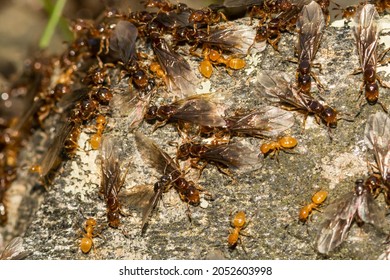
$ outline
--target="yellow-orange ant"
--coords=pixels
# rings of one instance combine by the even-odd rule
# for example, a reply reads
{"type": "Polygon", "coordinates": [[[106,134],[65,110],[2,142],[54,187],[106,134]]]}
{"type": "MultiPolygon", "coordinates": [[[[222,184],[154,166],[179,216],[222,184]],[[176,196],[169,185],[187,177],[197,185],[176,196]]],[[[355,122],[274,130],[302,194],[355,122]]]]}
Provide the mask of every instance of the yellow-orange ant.
{"type": "Polygon", "coordinates": [[[94,232],[97,224],[96,220],[93,218],[88,218],[86,221],[84,229],[83,238],[81,239],[80,248],[82,252],[86,254],[90,252],[90,251],[94,245],[93,241],[93,237],[99,235],[94,232]]]}
{"type": "Polygon", "coordinates": [[[92,149],[96,150],[99,149],[101,142],[102,138],[102,134],[104,130],[107,123],[106,117],[102,115],[98,115],[96,118],[96,133],[92,135],[89,141],[92,149]]]}
{"type": "Polygon", "coordinates": [[[233,228],[230,232],[230,233],[227,239],[230,248],[235,248],[237,245],[239,241],[242,246],[241,235],[245,235],[241,232],[242,228],[243,230],[247,225],[246,215],[244,211],[240,211],[236,213],[236,214],[233,218],[230,223],[233,228]]]}
{"type": "Polygon", "coordinates": [[[204,59],[200,64],[199,67],[199,71],[204,77],[209,78],[211,77],[213,70],[213,65],[225,65],[226,69],[239,70],[246,66],[246,62],[242,59],[237,57],[232,56],[227,58],[223,57],[221,53],[216,50],[210,49],[205,49],[203,53],[204,59]]]}
{"type": "Polygon", "coordinates": [[[312,202],[302,207],[299,213],[299,220],[304,223],[305,223],[311,214],[313,210],[318,210],[318,208],[326,199],[328,195],[328,192],[323,190],[317,192],[312,196],[311,200],[312,202]]]}
{"type": "Polygon", "coordinates": [[[288,136],[284,136],[276,141],[272,141],[267,143],[263,143],[260,148],[261,153],[265,156],[271,154],[272,157],[278,154],[280,150],[285,150],[294,148],[298,143],[296,139],[294,137],[288,136]]]}

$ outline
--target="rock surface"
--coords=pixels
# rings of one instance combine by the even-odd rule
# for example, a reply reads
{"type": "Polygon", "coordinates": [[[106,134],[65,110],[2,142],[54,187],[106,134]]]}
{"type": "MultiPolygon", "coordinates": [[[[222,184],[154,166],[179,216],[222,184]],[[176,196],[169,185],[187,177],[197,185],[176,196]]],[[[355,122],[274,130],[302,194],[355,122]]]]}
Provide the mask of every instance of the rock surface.
{"type": "MultiPolygon", "coordinates": [[[[321,95],[325,102],[338,110],[343,117],[354,121],[339,120],[337,128],[330,130],[322,123],[318,124],[313,116],[309,116],[303,128],[303,114],[293,112],[297,122],[288,133],[298,139],[298,146],[290,153],[280,152],[276,158],[258,156],[262,167],[243,174],[235,174],[235,181],[221,173],[213,164],[206,167],[197,183],[214,196],[212,201],[202,200],[201,206],[195,207],[183,203],[175,190],[164,193],[148,224],[145,234],[141,235],[141,213],[123,202],[123,209],[131,215],[122,218],[119,229],[105,228],[94,238],[95,248],[88,254],[83,254],[79,248],[84,220],[80,212],[86,217],[94,217],[100,225],[106,224],[106,205],[98,196],[101,172],[98,157],[99,151],[89,150],[87,142],[94,128],[83,130],[78,143],[81,148],[72,159],[64,162],[52,185],[45,191],[33,187],[37,180],[24,169],[10,191],[20,188],[26,190],[28,194],[21,199],[15,231],[24,235],[25,249],[32,252],[28,259],[325,259],[376,259],[387,248],[384,244],[386,233],[378,231],[368,224],[360,228],[354,224],[346,241],[327,257],[317,252],[315,242],[318,228],[322,220],[321,211],[315,211],[309,221],[304,225],[298,221],[298,213],[302,205],[309,203],[312,195],[321,188],[330,192],[325,206],[343,194],[353,190],[355,180],[368,175],[367,158],[371,157],[364,144],[364,128],[368,116],[382,109],[380,105],[360,107],[358,100],[363,75],[350,75],[358,66],[359,61],[351,28],[347,26],[336,28],[329,26],[325,32],[315,62],[321,64],[323,70],[314,69],[326,90],[321,95]],[[228,248],[227,237],[231,228],[230,224],[231,214],[239,210],[245,211],[249,222],[238,246],[234,249],[228,248]],[[191,213],[191,223],[187,214],[188,209],[191,213]]],[[[277,53],[269,44],[263,52],[252,51],[245,59],[248,66],[242,70],[228,72],[224,67],[216,67],[211,78],[207,80],[196,71],[200,60],[191,56],[185,56],[201,82],[199,92],[216,92],[225,98],[224,104],[230,106],[227,115],[236,109],[249,110],[270,103],[260,97],[257,82],[257,74],[265,69],[285,72],[291,79],[295,78],[296,65],[286,59],[294,57],[295,34],[283,34],[277,53]]],[[[104,135],[113,135],[121,144],[123,152],[122,167],[130,164],[123,191],[130,191],[136,186],[155,183],[160,175],[142,160],[135,148],[134,135],[129,129],[129,118],[113,115],[104,135]]],[[[170,142],[180,140],[177,130],[169,124],[152,132],[152,126],[143,121],[137,129],[152,139],[165,151],[174,158],[176,149],[170,142]]],[[[22,155],[21,162],[28,165],[41,156],[47,142],[39,131],[32,136],[22,155]]],[[[389,89],[380,88],[380,100],[384,105],[390,104],[389,89]]],[[[111,87],[118,92],[126,92],[128,81],[124,79],[111,87]]],[[[244,142],[256,149],[264,140],[243,137],[244,142]]],[[[234,25],[248,24],[248,20],[237,20],[234,25]]],[[[197,172],[191,171],[187,176],[196,180],[197,172]]],[[[382,207],[387,207],[380,195],[377,200],[382,207]]],[[[318,89],[313,85],[314,96],[318,96],[318,89]]],[[[151,103],[161,103],[161,99],[151,103]]]]}

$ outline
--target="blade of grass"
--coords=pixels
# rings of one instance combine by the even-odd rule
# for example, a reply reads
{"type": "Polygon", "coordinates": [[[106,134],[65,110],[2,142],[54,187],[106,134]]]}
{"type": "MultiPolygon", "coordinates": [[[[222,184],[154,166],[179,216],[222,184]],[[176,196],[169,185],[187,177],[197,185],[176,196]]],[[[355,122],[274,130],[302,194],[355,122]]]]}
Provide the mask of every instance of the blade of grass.
{"type": "MultiPolygon", "coordinates": [[[[67,0],[57,0],[57,1],[52,10],[51,13],[50,17],[39,43],[39,48],[43,49],[47,48],[52,38],[57,25],[61,17],[66,1],[67,0]]],[[[43,1],[46,9],[50,9],[50,3],[47,1],[43,1]]]]}
{"type": "MultiPolygon", "coordinates": [[[[68,21],[62,16],[61,16],[58,24],[61,30],[63,37],[65,41],[69,42],[74,40],[74,35],[70,30],[68,21]]],[[[51,0],[39,0],[41,1],[44,8],[48,15],[51,15],[54,8],[54,6],[51,0]]]]}

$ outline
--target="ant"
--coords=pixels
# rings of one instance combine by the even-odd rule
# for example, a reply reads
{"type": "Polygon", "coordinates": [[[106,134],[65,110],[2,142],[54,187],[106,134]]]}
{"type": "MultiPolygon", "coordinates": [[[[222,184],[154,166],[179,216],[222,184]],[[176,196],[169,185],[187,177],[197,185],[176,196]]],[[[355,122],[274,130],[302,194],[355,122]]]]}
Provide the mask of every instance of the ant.
{"type": "Polygon", "coordinates": [[[92,148],[93,149],[95,150],[99,148],[101,143],[103,130],[104,130],[107,123],[106,117],[102,115],[98,115],[96,119],[96,133],[90,137],[90,144],[92,148]]]}
{"type": "Polygon", "coordinates": [[[315,115],[318,124],[321,120],[329,128],[337,128],[337,121],[342,118],[337,117],[338,113],[335,109],[314,98],[310,93],[306,93],[292,84],[289,84],[285,77],[274,71],[267,73],[261,73],[258,76],[258,80],[262,94],[269,100],[288,110],[295,110],[304,114],[304,125],[308,115],[315,115]]]}
{"type": "Polygon", "coordinates": [[[149,67],[150,71],[152,72],[159,78],[165,79],[166,78],[166,74],[164,70],[161,68],[160,64],[156,62],[152,62],[149,67]]]}
{"type": "Polygon", "coordinates": [[[188,19],[189,23],[193,23],[193,29],[197,31],[198,24],[200,25],[207,24],[207,34],[211,33],[210,32],[210,24],[218,23],[221,21],[225,21],[226,23],[227,19],[226,17],[222,12],[214,11],[209,8],[204,8],[200,10],[196,10],[191,13],[188,19]]]}
{"type": "Polygon", "coordinates": [[[280,150],[292,149],[293,148],[298,144],[297,140],[293,137],[289,136],[286,136],[282,137],[276,141],[272,141],[267,143],[263,143],[260,148],[261,153],[266,157],[269,153],[270,154],[272,158],[274,155],[277,156],[280,150]]]}
{"type": "MultiPolygon", "coordinates": [[[[175,188],[178,193],[181,200],[191,205],[196,206],[200,204],[200,192],[204,191],[192,181],[188,181],[184,176],[185,175],[178,164],[151,139],[139,132],[135,133],[136,146],[141,156],[148,164],[156,169],[162,175],[158,182],[154,183],[154,194],[143,213],[142,232],[144,232],[149,217],[161,198],[163,193],[169,191],[170,188],[175,188]]],[[[190,211],[188,207],[188,216],[191,221],[190,211]]]]}
{"type": "MultiPolygon", "coordinates": [[[[344,22],[350,21],[355,17],[357,10],[360,5],[351,5],[344,8],[340,7],[342,6],[338,4],[334,2],[333,2],[336,7],[333,8],[333,10],[340,11],[341,14],[341,17],[346,21],[344,22]]],[[[336,19],[340,14],[336,14],[335,17],[336,19]]]]}
{"type": "Polygon", "coordinates": [[[312,202],[306,205],[307,206],[302,207],[299,213],[299,220],[304,223],[306,222],[308,218],[311,214],[313,210],[318,210],[318,208],[326,199],[328,195],[328,192],[322,190],[317,192],[312,196],[311,201],[312,202]]]}
{"type": "Polygon", "coordinates": [[[227,58],[223,57],[221,53],[215,50],[211,49],[206,49],[204,52],[204,60],[200,63],[199,67],[199,71],[204,77],[209,78],[211,77],[213,70],[213,65],[225,65],[226,69],[239,70],[246,66],[246,62],[242,59],[237,57],[231,56],[227,58]]]}
{"type": "Polygon", "coordinates": [[[361,95],[363,92],[363,86],[366,100],[368,104],[373,105],[377,103],[381,105],[383,110],[387,113],[387,109],[382,103],[378,101],[379,93],[379,87],[377,81],[383,87],[390,87],[383,82],[376,72],[377,64],[384,64],[389,61],[383,61],[383,57],[389,49],[385,50],[381,57],[379,59],[376,52],[379,39],[380,28],[377,22],[379,15],[374,5],[370,4],[366,4],[362,9],[356,19],[357,25],[354,29],[354,33],[360,62],[360,69],[354,72],[353,74],[363,73],[363,82],[360,91],[361,95]]]}
{"type": "Polygon", "coordinates": [[[311,89],[311,76],[315,80],[319,88],[322,90],[323,86],[311,69],[312,64],[320,44],[325,24],[324,15],[319,4],[313,1],[304,7],[297,22],[298,32],[299,33],[297,46],[296,47],[298,55],[298,67],[296,73],[296,78],[298,86],[304,94],[309,94],[311,89]]]}
{"type": "Polygon", "coordinates": [[[199,175],[200,176],[204,168],[210,163],[214,164],[220,172],[228,176],[232,176],[231,170],[235,170],[247,167],[253,167],[258,162],[258,158],[253,150],[239,143],[209,144],[205,144],[192,142],[188,142],[179,146],[178,149],[176,159],[181,160],[186,160],[192,157],[191,166],[200,170],[199,175]],[[197,164],[201,161],[205,162],[202,166],[197,164]]]}
{"type": "Polygon", "coordinates": [[[93,246],[94,248],[93,238],[99,235],[95,233],[95,229],[97,225],[97,221],[93,218],[88,218],[85,223],[84,231],[86,231],[83,233],[83,237],[81,240],[80,247],[81,251],[85,254],[88,254],[91,250],[93,246]]]}
{"type": "Polygon", "coordinates": [[[300,12],[303,8],[302,3],[298,3],[293,5],[290,4],[290,8],[285,9],[272,18],[268,20],[265,19],[260,21],[256,29],[255,42],[268,42],[272,46],[274,50],[279,52],[278,45],[281,38],[281,33],[286,31],[291,33],[295,28],[296,22],[300,12]]]}
{"type": "Polygon", "coordinates": [[[324,215],[324,219],[317,237],[317,250],[322,254],[327,254],[342,243],[347,237],[350,229],[354,221],[359,225],[366,223],[371,224],[380,229],[385,223],[385,212],[376,202],[370,191],[369,187],[366,185],[363,179],[356,180],[354,190],[345,194],[334,201],[325,209],[324,215]]]}
{"type": "Polygon", "coordinates": [[[244,211],[240,211],[236,213],[236,214],[233,218],[230,223],[233,228],[233,230],[231,230],[227,240],[230,248],[234,249],[237,245],[239,241],[242,246],[241,235],[245,235],[241,230],[245,228],[246,228],[247,224],[246,215],[244,211]]]}
{"type": "Polygon", "coordinates": [[[100,149],[101,155],[101,173],[102,173],[99,195],[106,203],[108,225],[113,228],[118,228],[120,224],[120,215],[125,216],[129,215],[123,211],[121,202],[119,198],[119,194],[124,185],[126,176],[128,171],[127,167],[123,175],[121,168],[120,157],[121,150],[118,147],[118,142],[111,137],[104,138],[100,149]]]}

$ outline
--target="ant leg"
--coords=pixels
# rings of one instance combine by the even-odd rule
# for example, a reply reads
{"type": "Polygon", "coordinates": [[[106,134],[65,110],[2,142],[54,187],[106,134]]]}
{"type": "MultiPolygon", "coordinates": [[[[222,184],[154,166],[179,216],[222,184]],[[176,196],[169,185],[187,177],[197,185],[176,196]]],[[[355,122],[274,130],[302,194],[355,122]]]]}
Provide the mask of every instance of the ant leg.
{"type": "Polygon", "coordinates": [[[248,254],[245,247],[241,237],[240,235],[238,241],[240,244],[240,245],[242,248],[245,254],[248,254]]]}
{"type": "Polygon", "coordinates": [[[321,92],[324,92],[325,91],[325,87],[322,84],[317,76],[317,75],[312,72],[310,74],[314,80],[317,86],[321,92]]]}
{"type": "Polygon", "coordinates": [[[216,166],[219,171],[225,175],[231,178],[232,179],[232,183],[237,183],[237,181],[234,177],[234,174],[227,168],[222,167],[220,164],[217,164],[216,166]]]}
{"type": "MultiPolygon", "coordinates": [[[[355,100],[358,101],[362,98],[363,94],[363,92],[364,82],[360,84],[362,85],[360,86],[358,98],[355,100]]],[[[359,108],[361,105],[362,104],[359,104],[359,108]]]]}
{"type": "Polygon", "coordinates": [[[276,38],[271,40],[271,39],[268,38],[267,40],[270,45],[272,46],[275,51],[279,52],[278,45],[279,42],[281,37],[280,33],[279,32],[276,38]]]}
{"type": "Polygon", "coordinates": [[[381,105],[382,108],[385,113],[388,114],[388,111],[386,107],[382,102],[378,101],[376,102],[380,105],[381,105]]]}
{"type": "Polygon", "coordinates": [[[390,58],[387,58],[385,61],[384,58],[388,51],[389,53],[390,49],[390,48],[385,49],[380,55],[379,55],[377,60],[379,65],[384,65],[390,62],[390,58]]]}
{"type": "Polygon", "coordinates": [[[385,81],[383,81],[383,79],[378,75],[376,75],[376,79],[382,87],[386,88],[390,88],[390,83],[385,81]]]}
{"type": "Polygon", "coordinates": [[[356,115],[355,114],[355,118],[359,116],[361,114],[362,110],[368,103],[364,103],[363,104],[364,100],[361,100],[360,104],[356,107],[360,107],[360,109],[356,115]]]}
{"type": "Polygon", "coordinates": [[[322,65],[319,63],[315,63],[310,65],[314,68],[318,68],[320,73],[322,72],[322,65]]]}
{"type": "Polygon", "coordinates": [[[221,12],[218,12],[218,14],[222,19],[222,21],[227,22],[228,20],[225,15],[221,12]]]}
{"type": "Polygon", "coordinates": [[[298,59],[294,57],[295,58],[288,57],[285,61],[293,63],[298,64],[298,59]]]}
{"type": "Polygon", "coordinates": [[[349,75],[356,75],[362,73],[363,71],[361,67],[360,67],[356,69],[355,68],[354,72],[353,72],[349,75]]]}
{"type": "Polygon", "coordinates": [[[126,217],[131,216],[131,213],[124,211],[120,206],[119,211],[119,212],[122,216],[126,217]]]}
{"type": "Polygon", "coordinates": [[[196,51],[198,47],[199,44],[197,43],[189,49],[190,54],[196,57],[202,58],[203,57],[202,54],[198,54],[196,51]]]}
{"type": "Polygon", "coordinates": [[[152,132],[153,132],[157,129],[164,126],[167,122],[167,120],[163,120],[165,121],[160,121],[156,122],[156,123],[153,127],[152,132]]]}
{"type": "Polygon", "coordinates": [[[330,141],[331,143],[333,140],[333,132],[330,126],[328,126],[328,130],[327,128],[328,134],[330,141]]]}
{"type": "Polygon", "coordinates": [[[279,165],[280,164],[279,159],[279,148],[277,148],[271,153],[270,157],[273,159],[274,157],[279,165]]]}
{"type": "Polygon", "coordinates": [[[305,115],[304,113],[304,117],[302,125],[302,129],[301,133],[303,133],[305,129],[306,121],[308,116],[307,112],[305,115]]]}
{"type": "Polygon", "coordinates": [[[199,170],[198,179],[199,179],[203,171],[208,164],[208,163],[206,160],[203,165],[199,164],[200,158],[195,158],[190,160],[190,166],[188,166],[199,170]]]}
{"type": "Polygon", "coordinates": [[[192,218],[191,213],[192,215],[188,202],[187,204],[187,208],[186,213],[190,223],[192,224],[192,218]]]}

